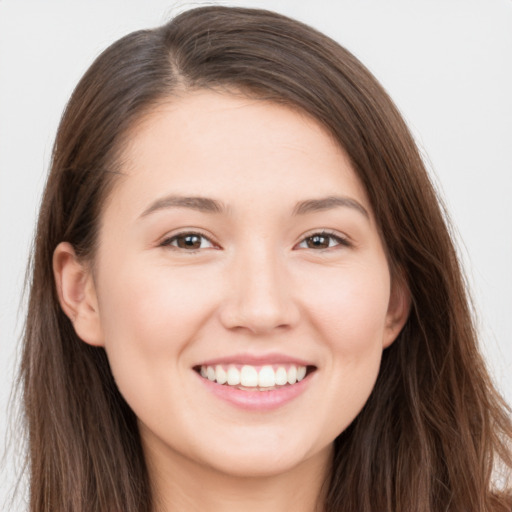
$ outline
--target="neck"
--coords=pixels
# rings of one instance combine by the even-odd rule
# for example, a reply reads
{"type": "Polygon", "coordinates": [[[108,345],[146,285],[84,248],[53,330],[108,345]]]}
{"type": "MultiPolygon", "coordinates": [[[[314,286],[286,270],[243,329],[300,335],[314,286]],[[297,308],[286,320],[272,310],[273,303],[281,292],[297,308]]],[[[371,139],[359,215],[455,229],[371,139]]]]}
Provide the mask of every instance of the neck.
{"type": "Polygon", "coordinates": [[[218,512],[227,512],[244,510],[244,512],[282,512],[290,510],[297,512],[322,512],[326,492],[332,452],[332,447],[327,449],[285,472],[280,474],[260,476],[245,476],[226,474],[209,467],[202,466],[180,455],[158,460],[152,458],[147,462],[156,505],[155,512],[201,511],[218,512]]]}

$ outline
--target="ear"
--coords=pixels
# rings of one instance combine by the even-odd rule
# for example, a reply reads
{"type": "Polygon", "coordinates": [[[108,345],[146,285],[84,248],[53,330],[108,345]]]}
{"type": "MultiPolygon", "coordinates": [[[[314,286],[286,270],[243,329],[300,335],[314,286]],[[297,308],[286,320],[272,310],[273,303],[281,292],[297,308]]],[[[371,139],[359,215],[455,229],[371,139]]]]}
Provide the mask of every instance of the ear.
{"type": "Polygon", "coordinates": [[[399,334],[406,322],[410,312],[411,302],[410,291],[402,275],[397,275],[392,281],[391,290],[384,334],[383,339],[383,348],[386,348],[392,344],[399,334]]]}
{"type": "Polygon", "coordinates": [[[62,241],[56,248],[53,255],[53,269],[59,301],[64,312],[70,319],[79,338],[91,345],[98,346],[103,346],[103,333],[101,327],[97,297],[92,273],[88,267],[78,259],[71,244],[62,241]]]}

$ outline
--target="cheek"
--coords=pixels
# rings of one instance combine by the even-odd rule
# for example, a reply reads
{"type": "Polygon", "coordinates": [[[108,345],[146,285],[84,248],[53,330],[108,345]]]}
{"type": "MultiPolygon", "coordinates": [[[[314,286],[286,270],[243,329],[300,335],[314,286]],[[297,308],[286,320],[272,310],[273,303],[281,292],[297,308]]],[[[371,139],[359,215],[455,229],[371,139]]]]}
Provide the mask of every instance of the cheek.
{"type": "Polygon", "coordinates": [[[324,367],[327,380],[322,397],[325,407],[318,409],[318,419],[333,438],[345,429],[354,419],[363,407],[371,393],[378,375],[383,348],[382,344],[386,326],[386,317],[388,306],[390,285],[387,268],[380,264],[376,264],[356,271],[354,267],[333,273],[330,279],[325,279],[326,284],[322,293],[317,295],[307,306],[311,320],[317,332],[321,334],[321,340],[329,355],[324,367]]]}
{"type": "Polygon", "coordinates": [[[98,297],[106,350],[112,371],[120,390],[130,404],[136,407],[133,401],[143,390],[145,396],[158,396],[158,390],[166,387],[183,369],[183,353],[196,337],[197,333],[213,312],[214,285],[204,287],[204,276],[188,272],[173,271],[154,265],[125,261],[102,278],[98,297]]]}
{"type": "Polygon", "coordinates": [[[181,272],[175,269],[171,271],[160,266],[141,264],[125,264],[104,279],[100,297],[100,308],[107,344],[139,345],[144,351],[157,350],[168,348],[176,350],[181,340],[187,338],[186,333],[194,330],[211,314],[212,304],[211,296],[214,295],[214,285],[205,286],[206,281],[200,272],[181,272]]]}
{"type": "Polygon", "coordinates": [[[329,344],[332,350],[346,361],[363,356],[368,350],[372,351],[376,348],[380,349],[384,334],[389,301],[390,283],[387,268],[379,265],[357,268],[335,270],[322,281],[326,283],[320,293],[313,295],[305,308],[309,313],[312,321],[317,329],[323,333],[323,337],[329,344]]]}

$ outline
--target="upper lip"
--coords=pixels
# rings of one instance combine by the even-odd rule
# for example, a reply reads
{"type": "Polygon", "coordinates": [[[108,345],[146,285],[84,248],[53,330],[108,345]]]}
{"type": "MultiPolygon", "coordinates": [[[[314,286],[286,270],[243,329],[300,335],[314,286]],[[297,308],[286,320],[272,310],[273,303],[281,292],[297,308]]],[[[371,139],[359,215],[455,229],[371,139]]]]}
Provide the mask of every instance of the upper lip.
{"type": "Polygon", "coordinates": [[[227,356],[223,356],[203,361],[196,366],[214,366],[220,364],[233,364],[259,366],[277,364],[293,364],[299,366],[315,366],[309,361],[288,355],[277,353],[270,354],[261,355],[251,354],[235,354],[227,356]]]}

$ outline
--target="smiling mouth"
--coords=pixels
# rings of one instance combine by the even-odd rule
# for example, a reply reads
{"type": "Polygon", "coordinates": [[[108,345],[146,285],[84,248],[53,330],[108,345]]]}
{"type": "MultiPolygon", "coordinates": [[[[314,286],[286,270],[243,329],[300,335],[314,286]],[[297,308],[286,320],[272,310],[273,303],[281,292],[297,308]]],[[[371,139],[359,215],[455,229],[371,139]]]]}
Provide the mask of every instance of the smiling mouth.
{"type": "Polygon", "coordinates": [[[220,385],[242,390],[247,391],[270,391],[292,386],[301,381],[317,369],[315,366],[305,366],[292,364],[280,365],[266,365],[260,366],[231,364],[227,365],[218,364],[216,365],[203,365],[193,368],[203,378],[220,385]]]}

